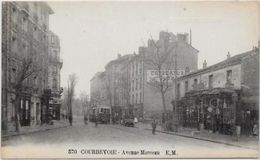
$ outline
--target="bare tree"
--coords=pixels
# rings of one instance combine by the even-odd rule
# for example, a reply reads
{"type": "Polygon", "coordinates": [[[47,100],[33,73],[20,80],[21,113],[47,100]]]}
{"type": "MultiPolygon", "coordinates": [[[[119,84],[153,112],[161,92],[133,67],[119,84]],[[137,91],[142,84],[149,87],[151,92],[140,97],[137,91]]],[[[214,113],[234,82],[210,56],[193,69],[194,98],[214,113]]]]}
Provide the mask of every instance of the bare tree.
{"type": "Polygon", "coordinates": [[[33,74],[36,78],[38,74],[41,70],[41,67],[37,63],[35,60],[36,55],[32,54],[31,54],[27,56],[24,56],[20,59],[22,60],[18,62],[16,78],[14,86],[15,94],[15,131],[19,133],[20,123],[19,111],[20,101],[21,97],[26,87],[32,87],[32,84],[27,85],[25,84],[25,80],[27,80],[33,76],[33,74]]]}
{"type": "Polygon", "coordinates": [[[173,45],[169,45],[169,43],[163,43],[160,41],[155,42],[153,38],[151,37],[152,46],[149,48],[148,53],[145,59],[145,63],[157,73],[158,77],[147,83],[150,85],[160,92],[162,101],[163,111],[163,117],[165,114],[167,109],[166,108],[166,94],[170,87],[172,87],[171,79],[171,75],[169,71],[173,69],[173,65],[174,63],[172,60],[172,56],[171,54],[173,50],[173,45]]]}
{"type": "Polygon", "coordinates": [[[66,87],[63,89],[62,104],[62,110],[65,112],[67,112],[63,114],[65,115],[63,116],[68,115],[68,89],[66,87]]]}
{"type": "Polygon", "coordinates": [[[75,87],[77,82],[77,78],[75,73],[74,73],[70,75],[69,74],[68,85],[67,93],[68,99],[68,114],[71,125],[72,125],[73,114],[72,109],[72,104],[75,94],[75,87]]]}

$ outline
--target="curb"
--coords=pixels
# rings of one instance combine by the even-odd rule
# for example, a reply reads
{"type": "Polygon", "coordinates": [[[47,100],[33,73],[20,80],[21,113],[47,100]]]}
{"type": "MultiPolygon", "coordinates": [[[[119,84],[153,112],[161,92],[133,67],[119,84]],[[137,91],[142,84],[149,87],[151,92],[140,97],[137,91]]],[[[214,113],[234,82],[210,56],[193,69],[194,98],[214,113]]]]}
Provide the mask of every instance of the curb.
{"type": "Polygon", "coordinates": [[[28,132],[21,133],[8,135],[2,135],[1,138],[2,140],[6,139],[5,140],[8,138],[18,136],[29,134],[33,134],[39,132],[43,132],[56,129],[64,128],[70,126],[68,125],[63,125],[65,126],[61,126],[53,128],[42,129],[28,132]]]}
{"type": "MultiPolygon", "coordinates": [[[[192,138],[194,139],[206,141],[216,143],[223,144],[227,145],[232,146],[243,148],[250,149],[258,150],[257,148],[253,148],[245,146],[243,146],[235,144],[223,142],[210,139],[206,138],[197,137],[186,135],[176,133],[164,131],[156,130],[158,132],[168,134],[179,136],[188,138],[192,138]]],[[[153,129],[147,129],[147,128],[144,130],[150,130],[150,131],[153,129]]]]}

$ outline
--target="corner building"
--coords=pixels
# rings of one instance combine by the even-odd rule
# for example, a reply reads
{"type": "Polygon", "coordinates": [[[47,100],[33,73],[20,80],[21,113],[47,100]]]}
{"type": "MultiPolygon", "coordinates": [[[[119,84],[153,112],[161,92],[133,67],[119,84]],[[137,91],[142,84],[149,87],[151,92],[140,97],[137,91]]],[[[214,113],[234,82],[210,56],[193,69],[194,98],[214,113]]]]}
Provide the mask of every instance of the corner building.
{"type": "Polygon", "coordinates": [[[173,89],[174,99],[177,103],[178,112],[180,123],[183,127],[195,128],[199,128],[202,130],[206,130],[230,135],[234,134],[236,125],[241,127],[241,133],[247,135],[252,134],[254,124],[258,124],[259,110],[259,48],[254,47],[254,49],[247,52],[236,55],[232,57],[228,54],[227,59],[208,67],[204,64],[204,68],[181,77],[176,80],[177,86],[176,84],[177,89],[173,89]]]}
{"type": "MultiPolygon", "coordinates": [[[[188,72],[197,70],[198,50],[191,46],[188,35],[187,33],[174,35],[173,33],[169,32],[161,31],[159,35],[159,40],[148,40],[148,46],[143,46],[139,47],[138,54],[134,54],[130,59],[128,67],[129,87],[129,100],[130,106],[129,110],[140,120],[149,118],[153,115],[161,116],[163,109],[161,96],[160,91],[149,84],[150,74],[152,70],[156,70],[157,69],[147,63],[147,59],[151,57],[156,58],[156,56],[152,54],[154,50],[153,43],[155,43],[162,48],[167,45],[170,48],[172,48],[167,63],[171,63],[171,68],[161,68],[167,70],[178,70],[188,72]]],[[[166,107],[168,111],[172,111],[173,107],[171,103],[173,94],[171,89],[169,88],[166,94],[166,107]]],[[[172,87],[172,82],[168,85],[172,87]]]]}
{"type": "Polygon", "coordinates": [[[38,125],[44,122],[48,116],[47,111],[47,104],[42,99],[43,94],[46,89],[48,89],[48,50],[49,20],[49,16],[54,13],[47,3],[43,2],[3,2],[2,5],[2,98],[2,131],[12,131],[14,128],[15,106],[15,91],[14,87],[16,83],[18,74],[22,64],[22,59],[31,55],[34,55],[33,64],[40,68],[41,72],[30,76],[23,81],[23,86],[19,109],[20,125],[22,126],[38,125]]]}

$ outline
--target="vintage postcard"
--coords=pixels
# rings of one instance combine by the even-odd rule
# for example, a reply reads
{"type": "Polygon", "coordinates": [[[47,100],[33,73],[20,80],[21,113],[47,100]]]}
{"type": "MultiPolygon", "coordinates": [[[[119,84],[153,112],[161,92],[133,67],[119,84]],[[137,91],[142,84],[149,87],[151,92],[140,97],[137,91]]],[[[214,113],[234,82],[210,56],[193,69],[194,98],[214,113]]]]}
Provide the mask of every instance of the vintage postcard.
{"type": "Polygon", "coordinates": [[[1,1],[2,30],[1,83],[1,158],[62,158],[111,159],[155,159],[216,158],[259,158],[259,85],[260,3],[256,1],[247,2],[229,1],[224,2],[190,1],[183,2],[177,1],[1,1]]]}

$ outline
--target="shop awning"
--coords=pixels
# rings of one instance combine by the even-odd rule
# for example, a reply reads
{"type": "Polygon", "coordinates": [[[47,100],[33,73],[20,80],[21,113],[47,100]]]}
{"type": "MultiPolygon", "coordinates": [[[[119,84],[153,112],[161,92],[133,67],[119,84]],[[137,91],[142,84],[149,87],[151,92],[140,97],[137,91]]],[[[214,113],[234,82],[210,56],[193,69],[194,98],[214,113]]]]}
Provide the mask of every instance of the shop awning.
{"type": "Polygon", "coordinates": [[[249,96],[247,97],[243,97],[242,100],[243,102],[248,103],[254,103],[258,104],[259,102],[259,96],[249,96]]]}
{"type": "Polygon", "coordinates": [[[223,88],[212,88],[214,89],[202,90],[197,90],[196,92],[196,90],[188,92],[185,95],[185,97],[197,96],[210,95],[225,94],[231,94],[237,91],[233,90],[235,89],[223,88]]]}

